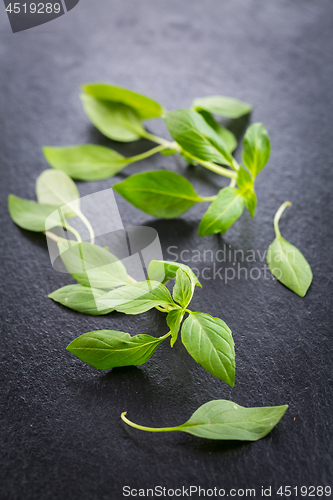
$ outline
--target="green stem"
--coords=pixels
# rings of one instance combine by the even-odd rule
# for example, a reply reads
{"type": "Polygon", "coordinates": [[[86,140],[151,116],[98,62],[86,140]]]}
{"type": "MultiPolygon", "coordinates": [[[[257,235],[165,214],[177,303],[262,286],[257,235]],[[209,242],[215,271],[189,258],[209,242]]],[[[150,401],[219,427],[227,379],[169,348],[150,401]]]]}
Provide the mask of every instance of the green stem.
{"type": "Polygon", "coordinates": [[[236,178],[234,178],[232,179],[231,180],[229,187],[236,187],[236,178]]]}
{"type": "Polygon", "coordinates": [[[126,163],[128,164],[136,162],[142,160],[151,156],[168,148],[166,145],[160,145],[144,153],[128,158],[126,158],[126,163]]]}
{"type": "Polygon", "coordinates": [[[80,210],[76,212],[77,216],[80,218],[87,228],[89,232],[91,245],[95,243],[95,238],[94,231],[89,221],[81,211],[80,210]]]}
{"type": "Polygon", "coordinates": [[[157,143],[158,144],[163,145],[167,148],[172,150],[175,149],[179,151],[180,151],[181,148],[180,147],[176,142],[172,142],[155,135],[148,132],[144,132],[146,133],[141,137],[143,137],[157,143]]]}
{"type": "Polygon", "coordinates": [[[237,173],[233,171],[228,169],[221,166],[219,166],[212,162],[201,160],[195,157],[192,157],[194,160],[206,168],[220,175],[227,177],[231,179],[237,179],[237,173]]]}
{"type": "Polygon", "coordinates": [[[213,202],[217,197],[217,195],[209,197],[201,197],[200,202],[213,202]]]}
{"type": "Polygon", "coordinates": [[[72,233],[76,238],[78,242],[82,242],[82,239],[80,234],[76,229],[71,226],[66,222],[64,227],[72,233]]]}
{"type": "Polygon", "coordinates": [[[292,205],[292,203],[288,201],[285,201],[280,207],[276,213],[274,219],[274,227],[275,233],[277,237],[280,237],[281,235],[279,228],[279,221],[284,211],[287,207],[292,205]]]}
{"type": "Polygon", "coordinates": [[[142,426],[134,423],[129,420],[128,420],[126,416],[127,412],[123,412],[121,415],[121,419],[130,426],[137,429],[149,432],[166,432],[182,430],[178,427],[174,427],[158,428],[154,428],[142,426]]]}

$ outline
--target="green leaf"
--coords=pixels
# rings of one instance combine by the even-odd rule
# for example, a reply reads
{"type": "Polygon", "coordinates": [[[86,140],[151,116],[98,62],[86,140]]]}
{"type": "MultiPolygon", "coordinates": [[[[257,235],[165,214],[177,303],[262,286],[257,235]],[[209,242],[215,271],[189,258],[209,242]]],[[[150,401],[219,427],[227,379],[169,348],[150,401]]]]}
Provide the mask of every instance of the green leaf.
{"type": "Polygon", "coordinates": [[[145,131],[142,125],[140,118],[134,109],[124,104],[115,102],[95,99],[94,97],[86,94],[82,94],[81,99],[86,113],[96,128],[106,136],[114,140],[122,142],[129,142],[138,140],[145,135],[145,131]]]}
{"type": "Polygon", "coordinates": [[[183,270],[180,267],[177,271],[175,284],[173,290],[173,299],[177,302],[184,308],[186,308],[190,302],[192,298],[194,291],[195,284],[191,280],[188,274],[183,270]]]}
{"type": "Polygon", "coordinates": [[[244,164],[255,178],[261,170],[265,167],[269,159],[270,153],[270,142],[268,134],[264,126],[260,123],[255,123],[248,128],[244,137],[243,144],[242,159],[244,164]]]}
{"type": "Polygon", "coordinates": [[[70,274],[79,283],[87,287],[106,289],[122,286],[129,283],[127,272],[122,262],[114,255],[107,250],[97,245],[85,242],[81,243],[63,240],[58,243],[60,256],[70,274]]]}
{"type": "Polygon", "coordinates": [[[148,274],[150,280],[158,281],[164,284],[171,280],[175,278],[177,273],[178,269],[181,269],[187,273],[193,284],[202,287],[198,279],[190,267],[178,262],[162,261],[152,260],[149,265],[148,274]]]}
{"type": "Polygon", "coordinates": [[[256,441],[266,436],[280,421],[288,408],[288,405],[270,407],[246,408],[226,400],[215,400],[202,405],[191,417],[186,423],[176,427],[154,428],[146,427],[139,425],[133,423],[126,418],[126,411],[121,416],[122,420],[132,427],[145,431],[154,432],[182,431],[202,438],[218,440],[227,440],[256,441]]]}
{"type": "Polygon", "coordinates": [[[237,182],[240,189],[240,192],[244,199],[248,210],[249,210],[251,216],[254,217],[257,203],[257,199],[256,194],[254,190],[254,184],[253,179],[247,170],[246,171],[241,165],[238,171],[237,182]]]}
{"type": "Polygon", "coordinates": [[[74,179],[89,181],[95,181],[105,179],[113,176],[125,167],[128,163],[125,157],[124,157],[112,149],[97,145],[85,144],[87,145],[63,147],[43,147],[44,155],[49,164],[54,168],[62,171],[74,179]]]}
{"type": "Polygon", "coordinates": [[[198,98],[193,101],[193,105],[194,109],[199,110],[204,110],[214,114],[226,117],[232,119],[238,118],[244,115],[249,114],[252,110],[251,105],[245,102],[232,98],[224,96],[206,96],[208,97],[198,98]]]}
{"type": "Polygon", "coordinates": [[[245,200],[246,206],[251,216],[254,217],[255,215],[255,211],[257,203],[257,197],[255,192],[253,188],[242,193],[242,197],[243,196],[245,200]]]}
{"type": "Polygon", "coordinates": [[[174,309],[168,313],[166,321],[167,321],[167,324],[170,329],[171,333],[171,346],[172,348],[177,339],[180,328],[181,323],[184,316],[183,310],[179,309],[174,309]]]}
{"type": "Polygon", "coordinates": [[[203,117],[205,120],[215,131],[221,138],[225,144],[230,154],[236,149],[238,143],[236,138],[234,134],[226,128],[216,122],[212,115],[206,111],[202,110],[198,111],[203,117]]]}
{"type": "Polygon", "coordinates": [[[172,137],[184,150],[192,155],[196,158],[207,161],[211,161],[232,166],[233,160],[227,146],[218,134],[210,127],[202,116],[194,110],[185,110],[174,111],[167,113],[164,119],[167,127],[172,137]]]}
{"type": "Polygon", "coordinates": [[[233,387],[235,380],[235,358],[234,343],[231,331],[228,327],[222,320],[203,313],[191,312],[183,324],[181,334],[183,344],[191,356],[210,373],[233,387]]]}
{"type": "Polygon", "coordinates": [[[153,354],[158,346],[163,342],[164,338],[155,338],[148,335],[142,334],[131,337],[128,333],[112,330],[101,330],[87,333],[79,337],[69,344],[67,349],[81,360],[98,369],[103,370],[123,366],[140,365],[144,364],[153,354]]]}
{"type": "Polygon", "coordinates": [[[217,233],[225,233],[232,224],[242,215],[245,202],[239,190],[235,188],[227,187],[219,191],[217,197],[209,207],[202,220],[199,226],[199,236],[205,236],[217,233]]]}
{"type": "Polygon", "coordinates": [[[50,218],[50,215],[56,211],[56,207],[52,205],[45,205],[37,203],[33,201],[23,199],[9,194],[8,201],[8,207],[9,213],[13,221],[20,227],[24,229],[36,232],[43,232],[46,230],[45,225],[46,219],[48,219],[48,230],[52,227],[61,226],[62,224],[59,215],[55,212],[54,217],[50,218]]]}
{"type": "Polygon", "coordinates": [[[134,109],[141,119],[148,119],[160,117],[164,114],[165,110],[159,103],[143,95],[124,88],[103,83],[94,83],[92,84],[86,84],[82,86],[83,92],[97,99],[116,102],[124,104],[134,109]]]}
{"type": "Polygon", "coordinates": [[[76,185],[70,177],[65,172],[49,169],[42,172],[36,181],[36,194],[38,202],[42,204],[54,205],[56,207],[63,207],[62,211],[66,217],[72,217],[76,215],[80,212],[80,195],[76,185]],[[64,207],[62,206],[69,204],[71,206],[64,207]]]}
{"type": "Polygon", "coordinates": [[[278,224],[281,216],[286,207],[292,204],[289,202],[284,202],[276,213],[274,220],[274,225],[276,237],[272,244],[269,246],[267,254],[267,262],[270,270],[275,277],[287,287],[300,296],[304,297],[312,281],[313,277],[310,265],[299,250],[281,236],[278,224]]]}
{"type": "Polygon", "coordinates": [[[132,175],[120,183],[113,185],[114,189],[133,205],[146,213],[162,218],[171,219],[180,216],[195,204],[201,200],[188,180],[176,173],[164,170],[159,170],[132,175]]]}
{"type": "Polygon", "coordinates": [[[177,307],[174,303],[168,290],[163,284],[153,281],[145,281],[131,284],[121,287],[116,290],[112,290],[99,299],[98,302],[119,312],[132,315],[143,313],[157,306],[170,306],[177,307]]]}
{"type": "Polygon", "coordinates": [[[65,286],[55,291],[49,295],[49,298],[71,309],[84,314],[97,315],[104,315],[110,313],[114,309],[100,307],[99,310],[96,305],[96,299],[103,296],[106,292],[95,288],[91,288],[78,284],[72,285],[65,286]]]}

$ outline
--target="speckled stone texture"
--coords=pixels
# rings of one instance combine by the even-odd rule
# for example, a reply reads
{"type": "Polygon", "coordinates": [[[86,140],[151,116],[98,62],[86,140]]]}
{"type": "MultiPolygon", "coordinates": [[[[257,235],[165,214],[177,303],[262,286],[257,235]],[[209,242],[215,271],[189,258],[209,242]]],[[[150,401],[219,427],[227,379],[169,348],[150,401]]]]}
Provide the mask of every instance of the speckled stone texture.
{"type": "MultiPolygon", "coordinates": [[[[74,10],[51,23],[23,33],[12,34],[3,8],[0,13],[1,145],[1,349],[1,429],[0,433],[1,465],[0,498],[6,500],[82,499],[120,500],[123,486],[145,488],[159,485],[171,488],[193,485],[215,488],[256,488],[259,499],[261,486],[269,487],[332,484],[332,351],[332,229],[333,3],[328,0],[181,0],[81,0],[74,10]],[[7,194],[33,199],[35,179],[47,166],[40,149],[44,145],[65,145],[89,142],[108,145],[129,156],[145,151],[150,145],[147,140],[126,145],[110,142],[91,126],[78,99],[80,83],[103,80],[131,88],[155,98],[171,109],[190,106],[193,98],[213,94],[230,95],[254,104],[251,120],[265,123],[273,143],[270,163],[257,179],[258,208],[255,220],[246,213],[224,236],[197,237],[197,228],[206,206],[196,206],[176,221],[162,221],[143,214],[117,195],[124,226],[145,224],[158,230],[166,259],[171,257],[167,250],[172,245],[179,256],[182,250],[199,250],[203,261],[204,250],[213,250],[214,262],[188,262],[200,270],[233,266],[233,262],[217,263],[214,253],[221,249],[265,251],[273,239],[272,216],[283,201],[293,201],[280,223],[282,235],[302,251],[313,269],[314,281],[306,297],[302,299],[272,279],[233,279],[226,283],[220,279],[202,280],[203,289],[196,292],[192,308],[223,318],[233,331],[237,360],[236,385],[233,389],[210,375],[192,360],[179,341],[172,350],[166,341],[145,366],[98,372],[64,350],[69,342],[84,332],[106,328],[156,335],[167,333],[164,315],[155,310],[136,317],[114,314],[103,317],[83,316],[54,303],[46,296],[72,279],[51,269],[44,237],[17,228],[7,215],[7,194]],[[129,418],[146,426],[172,426],[183,422],[202,404],[213,399],[230,399],[244,406],[291,405],[284,418],[269,436],[257,443],[211,442],[183,434],[148,434],[123,426],[119,414],[127,409],[129,418]]],[[[112,180],[77,184],[82,196],[109,187],[132,173],[165,167],[186,176],[201,195],[213,196],[227,181],[200,167],[190,167],[173,157],[157,156],[131,166],[112,180]]],[[[235,261],[249,270],[265,265],[257,256],[257,262],[243,262],[239,252],[235,261]]],[[[162,121],[150,122],[149,128],[167,137],[162,121]]],[[[184,262],[191,254],[183,253],[184,262]]]]}

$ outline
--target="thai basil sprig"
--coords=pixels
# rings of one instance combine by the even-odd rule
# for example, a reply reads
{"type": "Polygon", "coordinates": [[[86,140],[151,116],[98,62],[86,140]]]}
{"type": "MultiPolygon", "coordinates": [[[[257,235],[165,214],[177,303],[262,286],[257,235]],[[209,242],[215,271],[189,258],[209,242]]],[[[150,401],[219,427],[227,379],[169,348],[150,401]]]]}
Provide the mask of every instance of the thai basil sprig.
{"type": "Polygon", "coordinates": [[[169,171],[153,171],[135,175],[113,186],[125,199],[146,213],[162,218],[172,218],[180,216],[195,204],[203,202],[212,202],[199,225],[199,236],[205,236],[217,233],[224,233],[242,215],[245,206],[254,217],[257,200],[254,188],[255,178],[267,163],[270,155],[270,142],[267,132],[262,124],[256,123],[248,128],[243,141],[242,161],[244,166],[240,166],[232,154],[238,143],[232,132],[217,122],[213,115],[217,115],[232,119],[239,118],[251,112],[251,106],[239,100],[221,96],[212,96],[196,99],[192,102],[192,108],[168,112],[156,101],[126,89],[105,84],[89,84],[83,86],[81,97],[85,111],[95,126],[106,136],[116,141],[127,142],[145,138],[159,145],[146,152],[130,158],[126,158],[110,148],[89,144],[79,146],[59,147],[47,147],[43,149],[45,157],[51,166],[65,172],[74,179],[90,181],[103,179],[113,176],[131,163],[142,160],[159,152],[165,155],[180,153],[190,164],[199,164],[208,169],[231,180],[230,187],[221,189],[217,195],[212,197],[203,197],[198,195],[189,181],[179,175],[169,171]],[[174,141],[170,141],[152,134],[145,129],[143,121],[148,119],[162,117],[169,132],[174,141]]]}
{"type": "MultiPolygon", "coordinates": [[[[206,313],[194,312],[188,308],[193,296],[196,286],[201,286],[195,275],[189,267],[178,263],[162,261],[151,261],[148,272],[149,280],[142,282],[135,282],[96,296],[96,308],[109,312],[113,310],[129,315],[141,314],[151,309],[155,308],[167,314],[166,321],[170,331],[158,339],[147,335],[137,335],[132,337],[127,333],[111,330],[94,331],[84,334],[69,344],[67,349],[85,362],[99,369],[107,369],[115,367],[133,365],[140,365],[146,362],[165,339],[171,337],[171,347],[176,341],[181,331],[181,340],[190,355],[210,373],[234,387],[235,375],[235,358],[234,343],[230,329],[221,319],[213,317],[206,313]],[[166,287],[160,280],[167,281],[175,278],[172,296],[166,287]]],[[[59,291],[50,296],[56,300],[56,295],[59,291]]],[[[79,243],[75,246],[79,248],[83,245],[79,243]]]]}

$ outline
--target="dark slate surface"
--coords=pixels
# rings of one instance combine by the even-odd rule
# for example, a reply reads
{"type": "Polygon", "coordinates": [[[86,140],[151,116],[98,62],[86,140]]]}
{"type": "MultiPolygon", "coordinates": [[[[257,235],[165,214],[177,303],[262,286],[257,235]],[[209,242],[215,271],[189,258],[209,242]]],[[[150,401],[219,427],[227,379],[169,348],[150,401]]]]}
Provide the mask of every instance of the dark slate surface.
{"type": "MultiPolygon", "coordinates": [[[[332,133],[333,93],[332,42],[333,4],[328,0],[312,1],[206,0],[81,1],[76,8],[58,20],[25,33],[12,34],[2,10],[0,27],[1,89],[1,261],[2,265],[1,402],[1,473],[0,490],[2,499],[121,499],[123,485],[145,488],[159,485],[171,488],[193,485],[215,488],[256,488],[258,498],[262,487],[332,485],[332,222],[332,133]],[[241,98],[255,105],[251,120],[265,123],[272,140],[271,160],[256,182],[259,204],[254,221],[246,213],[226,235],[199,239],[196,228],[205,208],[199,205],[177,221],[154,220],[118,198],[124,224],[146,224],[158,230],[167,259],[170,244],[183,249],[218,250],[223,247],[264,252],[273,239],[272,217],[280,204],[289,198],[293,203],[280,224],[284,236],[301,249],[313,268],[314,282],[303,300],[272,279],[235,279],[225,284],[219,279],[203,281],[204,288],[196,293],[193,307],[224,319],[233,331],[237,356],[237,376],[234,390],[203,371],[178,342],[172,351],[166,342],[143,368],[118,369],[102,373],[78,361],[64,349],[77,335],[95,329],[110,328],[159,335],[167,332],[163,315],[155,310],[137,317],[118,315],[94,317],[80,315],[51,302],[46,295],[71,281],[51,268],[44,238],[19,229],[8,218],[6,202],[7,193],[33,199],[35,178],[47,167],[40,146],[91,142],[109,145],[128,155],[144,151],[150,144],[144,141],[122,146],[105,139],[90,125],[81,108],[78,93],[80,83],[99,80],[113,82],[153,96],[169,109],[189,106],[193,98],[218,93],[241,98]],[[290,404],[286,416],[268,437],[256,443],[210,442],[183,434],[149,434],[124,427],[119,418],[122,411],[139,424],[156,426],[181,424],[200,404],[224,397],[246,406],[290,404]]],[[[134,172],[165,167],[184,174],[202,195],[212,195],[226,182],[200,167],[190,169],[172,157],[159,157],[129,167],[115,182],[134,172]]],[[[110,186],[108,181],[78,184],[82,196],[110,186]]],[[[189,263],[195,267],[212,269],[214,262],[189,263]]],[[[165,135],[163,124],[158,122],[149,127],[165,135]]],[[[245,262],[248,271],[264,263],[245,262]]]]}

